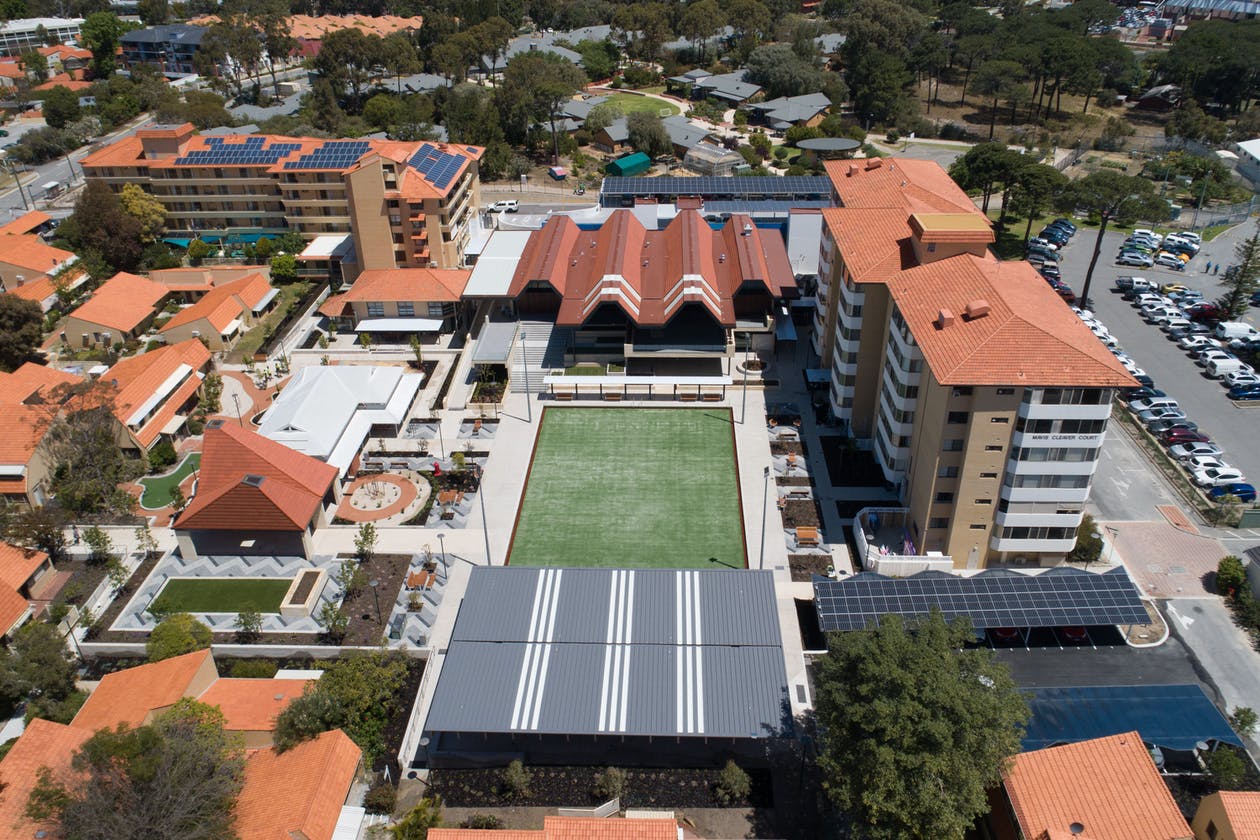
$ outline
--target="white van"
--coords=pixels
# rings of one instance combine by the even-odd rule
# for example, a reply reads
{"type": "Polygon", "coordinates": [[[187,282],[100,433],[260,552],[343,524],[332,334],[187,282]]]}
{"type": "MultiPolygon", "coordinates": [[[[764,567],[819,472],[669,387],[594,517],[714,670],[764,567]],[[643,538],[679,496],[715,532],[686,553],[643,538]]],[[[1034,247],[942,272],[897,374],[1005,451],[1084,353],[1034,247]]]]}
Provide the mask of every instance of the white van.
{"type": "Polygon", "coordinates": [[[1238,338],[1254,338],[1260,334],[1255,328],[1250,325],[1243,322],[1231,321],[1221,322],[1217,325],[1215,335],[1218,338],[1228,340],[1238,338]]]}
{"type": "Polygon", "coordinates": [[[1247,370],[1251,370],[1251,368],[1240,360],[1235,358],[1228,358],[1226,359],[1216,359],[1208,363],[1206,367],[1206,374],[1212,378],[1219,378],[1227,374],[1247,370]]]}

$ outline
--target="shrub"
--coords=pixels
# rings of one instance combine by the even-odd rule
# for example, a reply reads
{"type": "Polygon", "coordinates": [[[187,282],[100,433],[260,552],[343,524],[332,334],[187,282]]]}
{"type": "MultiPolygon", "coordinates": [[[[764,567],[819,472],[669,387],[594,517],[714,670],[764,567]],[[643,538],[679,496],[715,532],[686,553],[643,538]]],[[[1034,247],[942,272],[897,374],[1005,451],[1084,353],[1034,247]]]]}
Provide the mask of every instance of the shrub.
{"type": "Polygon", "coordinates": [[[526,797],[530,794],[529,787],[531,778],[529,772],[520,760],[513,760],[505,769],[503,775],[504,792],[511,798],[521,798],[526,797]]]}
{"type": "Polygon", "coordinates": [[[229,669],[229,673],[232,678],[245,679],[272,679],[278,671],[278,665],[275,661],[267,659],[243,659],[233,661],[229,669]]]}
{"type": "Polygon", "coordinates": [[[1234,555],[1229,555],[1221,559],[1218,565],[1215,584],[1216,589],[1219,594],[1232,598],[1236,598],[1245,590],[1247,583],[1246,570],[1240,558],[1234,555]]]}
{"type": "Polygon", "coordinates": [[[490,830],[499,830],[503,828],[503,822],[499,817],[489,814],[482,814],[478,813],[468,817],[460,823],[460,827],[467,829],[490,830]]]}
{"type": "Polygon", "coordinates": [[[1213,782],[1219,789],[1230,790],[1237,790],[1246,777],[1246,766],[1242,758],[1230,748],[1218,748],[1207,756],[1205,763],[1213,782]]]}
{"type": "Polygon", "coordinates": [[[165,469],[175,463],[177,456],[174,446],[170,440],[164,439],[152,448],[148,454],[149,469],[154,472],[165,469]]]}
{"type": "Polygon", "coordinates": [[[1230,724],[1238,734],[1249,737],[1254,733],[1257,725],[1260,721],[1260,717],[1251,707],[1236,707],[1230,715],[1230,724]]]}
{"type": "Polygon", "coordinates": [[[152,631],[146,647],[149,661],[155,662],[210,647],[212,640],[212,630],[188,613],[177,613],[165,617],[152,631]]]}
{"type": "Polygon", "coordinates": [[[609,767],[595,777],[595,787],[594,791],[598,799],[607,800],[620,798],[625,790],[626,775],[623,770],[613,767],[609,767]]]}
{"type": "Polygon", "coordinates": [[[396,804],[397,794],[396,790],[392,784],[386,781],[381,781],[371,787],[364,796],[363,805],[368,813],[377,814],[392,814],[396,804]]]}
{"type": "Polygon", "coordinates": [[[746,801],[751,791],[751,781],[747,773],[732,760],[728,761],[720,773],[716,787],[716,797],[723,805],[730,805],[746,801]]]}

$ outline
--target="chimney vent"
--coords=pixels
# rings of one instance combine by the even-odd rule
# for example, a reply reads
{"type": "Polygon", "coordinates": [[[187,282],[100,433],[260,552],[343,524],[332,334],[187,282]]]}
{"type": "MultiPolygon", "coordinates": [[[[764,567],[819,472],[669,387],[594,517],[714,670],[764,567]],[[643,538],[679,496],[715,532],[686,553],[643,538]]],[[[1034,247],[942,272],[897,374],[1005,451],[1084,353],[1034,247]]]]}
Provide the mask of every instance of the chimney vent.
{"type": "Polygon", "coordinates": [[[943,308],[939,310],[936,324],[938,329],[944,329],[950,326],[954,323],[955,317],[951,310],[943,308]]]}
{"type": "Polygon", "coordinates": [[[848,166],[846,176],[851,177],[856,174],[859,170],[859,165],[855,163],[852,163],[848,166]]]}
{"type": "Polygon", "coordinates": [[[880,168],[883,164],[883,159],[878,157],[875,157],[868,159],[865,167],[868,171],[880,168]]]}
{"type": "Polygon", "coordinates": [[[969,302],[965,308],[965,316],[967,320],[974,320],[989,314],[991,306],[986,299],[976,299],[969,302]]]}
{"type": "Polygon", "coordinates": [[[719,254],[719,263],[724,263],[726,260],[726,255],[724,252],[719,254]]]}
{"type": "Polygon", "coordinates": [[[743,227],[743,236],[749,236],[753,231],[753,227],[751,223],[745,223],[743,227]]]}

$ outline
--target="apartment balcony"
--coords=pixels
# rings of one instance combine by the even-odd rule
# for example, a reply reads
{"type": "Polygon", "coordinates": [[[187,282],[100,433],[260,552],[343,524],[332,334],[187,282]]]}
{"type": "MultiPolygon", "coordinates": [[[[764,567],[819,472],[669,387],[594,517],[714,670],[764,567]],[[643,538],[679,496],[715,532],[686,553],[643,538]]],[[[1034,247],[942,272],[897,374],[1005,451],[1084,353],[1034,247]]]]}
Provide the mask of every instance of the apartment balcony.
{"type": "Polygon", "coordinates": [[[1058,505],[1051,503],[1029,503],[1018,505],[1007,511],[995,511],[994,522],[999,527],[1060,527],[1077,528],[1083,516],[1083,511],[1079,509],[1070,513],[1058,512],[1071,508],[1073,504],[1058,505]]]}
{"type": "Polygon", "coordinates": [[[862,569],[897,576],[905,576],[926,570],[953,571],[952,557],[936,551],[920,552],[916,547],[908,508],[869,507],[861,510],[853,519],[852,526],[862,569]]]}
{"type": "Polygon", "coordinates": [[[1013,473],[1017,475],[1093,475],[1097,467],[1097,460],[1081,461],[1018,461],[1007,459],[1007,472],[1013,473]]]}
{"type": "Polygon", "coordinates": [[[1075,538],[1058,540],[1044,539],[1005,539],[995,535],[990,540],[990,546],[992,550],[1009,553],[1030,554],[1065,554],[1071,551],[1075,545],[1075,538]]]}
{"type": "Polygon", "coordinates": [[[1018,411],[1019,416],[1031,419],[1069,419],[1092,420],[1105,420],[1109,418],[1111,410],[1111,403],[1095,404],[1047,404],[1021,403],[1018,411]]]}
{"type": "Polygon", "coordinates": [[[1012,487],[1004,484],[1000,491],[1000,497],[1014,503],[1058,502],[1069,504],[1083,504],[1089,499],[1090,487],[1074,488],[1056,488],[1012,487]]]}

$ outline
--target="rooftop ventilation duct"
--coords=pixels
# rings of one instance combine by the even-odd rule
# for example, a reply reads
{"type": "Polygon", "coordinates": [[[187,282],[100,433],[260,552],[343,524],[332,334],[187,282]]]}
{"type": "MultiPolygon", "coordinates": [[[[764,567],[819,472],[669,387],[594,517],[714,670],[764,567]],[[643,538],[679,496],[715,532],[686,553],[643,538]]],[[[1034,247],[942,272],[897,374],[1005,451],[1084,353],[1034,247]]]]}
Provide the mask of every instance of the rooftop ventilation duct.
{"type": "Polygon", "coordinates": [[[952,325],[955,321],[955,317],[951,310],[943,308],[939,310],[936,322],[937,329],[944,329],[952,325]]]}
{"type": "Polygon", "coordinates": [[[989,302],[984,299],[975,299],[966,304],[965,311],[965,317],[969,320],[973,320],[989,314],[991,308],[989,302]]]}

